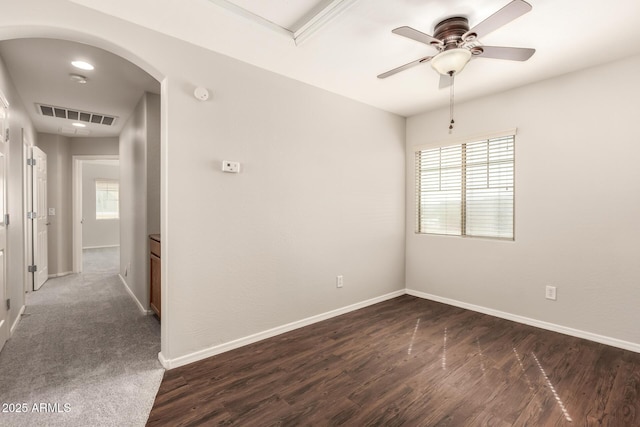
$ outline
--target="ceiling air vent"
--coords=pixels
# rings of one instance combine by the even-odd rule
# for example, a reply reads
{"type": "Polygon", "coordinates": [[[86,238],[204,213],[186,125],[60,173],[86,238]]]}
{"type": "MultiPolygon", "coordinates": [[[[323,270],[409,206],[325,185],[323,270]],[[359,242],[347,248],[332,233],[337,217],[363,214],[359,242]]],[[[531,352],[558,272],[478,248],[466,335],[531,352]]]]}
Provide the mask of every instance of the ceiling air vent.
{"type": "Polygon", "coordinates": [[[63,107],[40,104],[36,104],[39,113],[44,116],[66,119],[70,120],[96,124],[100,124],[108,126],[112,126],[116,121],[118,117],[97,113],[87,112],[63,107]]]}

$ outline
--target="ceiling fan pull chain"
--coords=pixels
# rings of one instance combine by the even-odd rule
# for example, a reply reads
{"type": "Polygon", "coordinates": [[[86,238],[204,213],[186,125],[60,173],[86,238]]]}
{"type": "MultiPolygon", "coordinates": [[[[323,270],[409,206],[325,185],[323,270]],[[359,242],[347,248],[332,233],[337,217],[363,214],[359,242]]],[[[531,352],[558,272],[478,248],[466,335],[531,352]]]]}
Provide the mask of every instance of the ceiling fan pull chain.
{"type": "Polygon", "coordinates": [[[451,78],[450,95],[450,118],[449,133],[451,133],[453,129],[455,121],[454,120],[454,84],[455,80],[453,71],[449,73],[449,74],[451,78]]]}

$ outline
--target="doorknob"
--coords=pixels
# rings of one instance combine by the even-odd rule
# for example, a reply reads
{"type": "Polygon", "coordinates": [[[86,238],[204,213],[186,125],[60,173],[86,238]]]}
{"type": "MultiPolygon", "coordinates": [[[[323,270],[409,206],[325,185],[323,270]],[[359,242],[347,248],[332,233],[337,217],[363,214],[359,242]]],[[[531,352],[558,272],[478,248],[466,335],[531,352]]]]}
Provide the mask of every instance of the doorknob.
{"type": "Polygon", "coordinates": [[[84,219],[84,218],[80,220],[82,221],[80,221],[82,225],[84,223],[84,219]]]}
{"type": "Polygon", "coordinates": [[[49,226],[51,223],[49,222],[48,221],[45,225],[49,226]]]}

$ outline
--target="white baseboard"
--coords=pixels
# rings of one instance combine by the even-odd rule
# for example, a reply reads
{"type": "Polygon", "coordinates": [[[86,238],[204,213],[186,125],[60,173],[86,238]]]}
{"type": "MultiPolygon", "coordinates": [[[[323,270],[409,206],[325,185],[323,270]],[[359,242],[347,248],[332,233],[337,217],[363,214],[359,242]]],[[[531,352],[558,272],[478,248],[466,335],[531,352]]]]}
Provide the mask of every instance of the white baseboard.
{"type": "MultiPolygon", "coordinates": [[[[640,353],[640,344],[600,335],[522,316],[464,302],[409,289],[404,289],[381,296],[284,325],[232,341],[200,350],[189,354],[172,359],[166,358],[161,351],[158,355],[158,359],[165,369],[172,369],[232,350],[300,328],[347,313],[406,294],[421,298],[438,302],[539,328],[635,352],[640,353]]],[[[133,295],[122,278],[120,277],[129,292],[133,295]]]]}
{"type": "Polygon", "coordinates": [[[567,335],[576,337],[623,349],[635,352],[640,353],[640,344],[639,344],[571,328],[510,313],[471,304],[410,289],[406,289],[406,293],[413,296],[446,304],[481,313],[535,327],[567,335]]]}
{"type": "Polygon", "coordinates": [[[214,346],[173,359],[167,359],[160,351],[158,358],[161,364],[167,369],[172,369],[232,350],[269,338],[300,328],[347,313],[400,296],[405,295],[405,289],[394,292],[344,307],[277,327],[229,342],[214,346]]]}
{"type": "Polygon", "coordinates": [[[128,293],[135,302],[137,305],[139,309],[143,314],[147,315],[153,313],[149,310],[145,309],[128,285],[120,273],[118,276],[125,288],[128,293]]]}
{"type": "Polygon", "coordinates": [[[48,278],[54,278],[66,276],[74,273],[70,271],[68,271],[66,272],[51,274],[48,275],[48,278]]]}
{"type": "Polygon", "coordinates": [[[21,319],[21,317],[25,310],[26,306],[24,305],[22,305],[16,318],[13,324],[10,329],[9,336],[9,337],[13,336],[14,333],[16,328],[17,328],[18,324],[21,319]]]}
{"type": "MultiPolygon", "coordinates": [[[[158,354],[158,359],[163,367],[168,370],[168,369],[172,369],[168,366],[171,366],[171,362],[165,358],[161,351],[158,354]]],[[[176,367],[178,366],[173,366],[176,367]]]]}
{"type": "Polygon", "coordinates": [[[116,245],[111,245],[93,246],[87,246],[82,248],[83,250],[88,249],[96,249],[109,248],[120,247],[120,245],[118,244],[116,245]]]}

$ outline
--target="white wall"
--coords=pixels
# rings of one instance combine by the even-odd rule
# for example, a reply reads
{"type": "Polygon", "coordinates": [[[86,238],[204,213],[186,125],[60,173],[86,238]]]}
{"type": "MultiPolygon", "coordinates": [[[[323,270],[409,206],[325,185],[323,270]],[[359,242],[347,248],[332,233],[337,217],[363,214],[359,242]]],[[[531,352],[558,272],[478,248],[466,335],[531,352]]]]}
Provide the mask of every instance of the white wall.
{"type": "Polygon", "coordinates": [[[640,56],[635,56],[623,61],[574,73],[456,106],[456,129],[454,135],[447,135],[448,108],[409,118],[407,122],[406,194],[407,250],[406,272],[407,288],[433,295],[633,343],[640,344],[640,263],[637,258],[640,251],[640,166],[640,128],[636,125],[640,114],[640,56]],[[519,128],[516,139],[515,238],[514,242],[414,234],[415,197],[413,147],[488,132],[514,128],[519,128]],[[544,300],[544,287],[549,284],[557,286],[558,298],[556,302],[544,300]]]}
{"type": "Polygon", "coordinates": [[[7,5],[0,17],[0,38],[33,33],[61,34],[129,57],[162,79],[162,268],[163,290],[162,355],[170,360],[292,322],[404,289],[404,118],[390,114],[133,25],[64,1],[29,0],[7,5]],[[235,160],[242,163],[242,173],[233,175],[220,172],[221,160],[235,160]],[[200,84],[214,92],[211,100],[203,103],[193,98],[193,89],[200,84]],[[337,291],[334,277],[344,275],[345,287],[337,291]]]}
{"type": "Polygon", "coordinates": [[[82,170],[82,214],[84,221],[82,227],[82,244],[83,248],[95,248],[117,246],[119,245],[120,231],[120,223],[119,218],[113,219],[96,219],[96,180],[103,179],[115,181],[119,181],[119,168],[118,161],[83,161],[82,170]]]}
{"type": "Polygon", "coordinates": [[[73,250],[72,227],[72,155],[109,155],[118,154],[118,138],[70,138],[65,136],[42,133],[38,133],[38,146],[47,154],[48,174],[48,207],[55,208],[56,216],[49,216],[48,245],[49,275],[54,275],[70,273],[73,269],[72,248],[73,250]]]}
{"type": "MultiPolygon", "coordinates": [[[[404,119],[273,74],[64,1],[26,0],[4,5],[0,20],[0,38],[38,35],[57,36],[90,43],[125,56],[163,79],[162,130],[163,356],[170,360],[291,322],[403,288],[405,241],[404,119]],[[238,176],[219,172],[221,160],[240,160],[243,170],[238,176]],[[212,89],[213,99],[203,103],[192,98],[193,87],[200,85],[212,89]],[[337,273],[345,276],[345,288],[336,291],[334,281],[337,273]]],[[[516,242],[413,235],[413,161],[411,145],[448,140],[446,109],[407,120],[406,284],[410,289],[639,343],[638,318],[640,265],[637,260],[640,232],[635,221],[639,217],[638,118],[638,56],[627,61],[576,73],[457,106],[456,137],[518,126],[516,161],[516,242]],[[543,300],[545,284],[558,285],[558,302],[543,300]],[[459,259],[469,264],[459,268],[459,259]]]]}
{"type": "Polygon", "coordinates": [[[170,259],[168,309],[181,316],[171,321],[172,347],[178,356],[379,296],[404,288],[403,266],[404,248],[404,197],[403,193],[404,119],[315,88],[224,58],[210,57],[211,64],[195,64],[196,69],[209,69],[217,102],[203,104],[183,94],[180,86],[169,88],[169,114],[191,110],[191,115],[176,117],[176,128],[169,125],[168,188],[169,242],[168,255],[163,249],[163,260],[170,259]],[[242,172],[236,175],[220,172],[222,160],[240,161],[242,172]],[[344,275],[344,289],[335,289],[336,275],[344,275]],[[193,128],[186,139],[179,129],[193,128]]]}
{"type": "Polygon", "coordinates": [[[146,188],[147,202],[147,234],[159,234],[161,231],[161,169],[161,121],[160,117],[161,105],[161,99],[159,95],[150,93],[145,93],[147,107],[146,112],[147,148],[146,153],[147,155],[146,168],[147,175],[146,180],[147,184],[146,188]]]}
{"type": "Polygon", "coordinates": [[[73,137],[69,139],[71,155],[118,155],[119,151],[119,137],[73,137]]]}
{"type": "Polygon", "coordinates": [[[47,154],[47,207],[55,209],[55,216],[48,216],[48,270],[50,275],[61,275],[70,273],[72,269],[72,212],[71,173],[71,158],[69,138],[63,136],[44,133],[39,133],[37,145],[41,150],[47,154]]]}
{"type": "Polygon", "coordinates": [[[148,234],[158,233],[160,221],[159,197],[160,177],[152,175],[155,180],[149,179],[149,171],[159,171],[160,165],[160,143],[153,138],[160,133],[159,95],[145,93],[141,98],[133,113],[123,128],[120,137],[120,209],[121,217],[120,242],[120,274],[143,308],[149,308],[149,271],[148,234]],[[150,223],[155,228],[150,232],[150,223]]]}
{"type": "Polygon", "coordinates": [[[26,226],[24,219],[22,190],[23,182],[24,163],[23,156],[23,137],[31,145],[37,142],[37,134],[28,116],[27,111],[13,83],[4,63],[0,57],[0,89],[10,103],[9,123],[10,139],[8,150],[8,181],[7,208],[10,215],[10,224],[7,229],[7,293],[6,298],[11,298],[11,308],[9,312],[9,327],[16,325],[20,311],[24,305],[25,261],[24,227],[26,226]]]}

